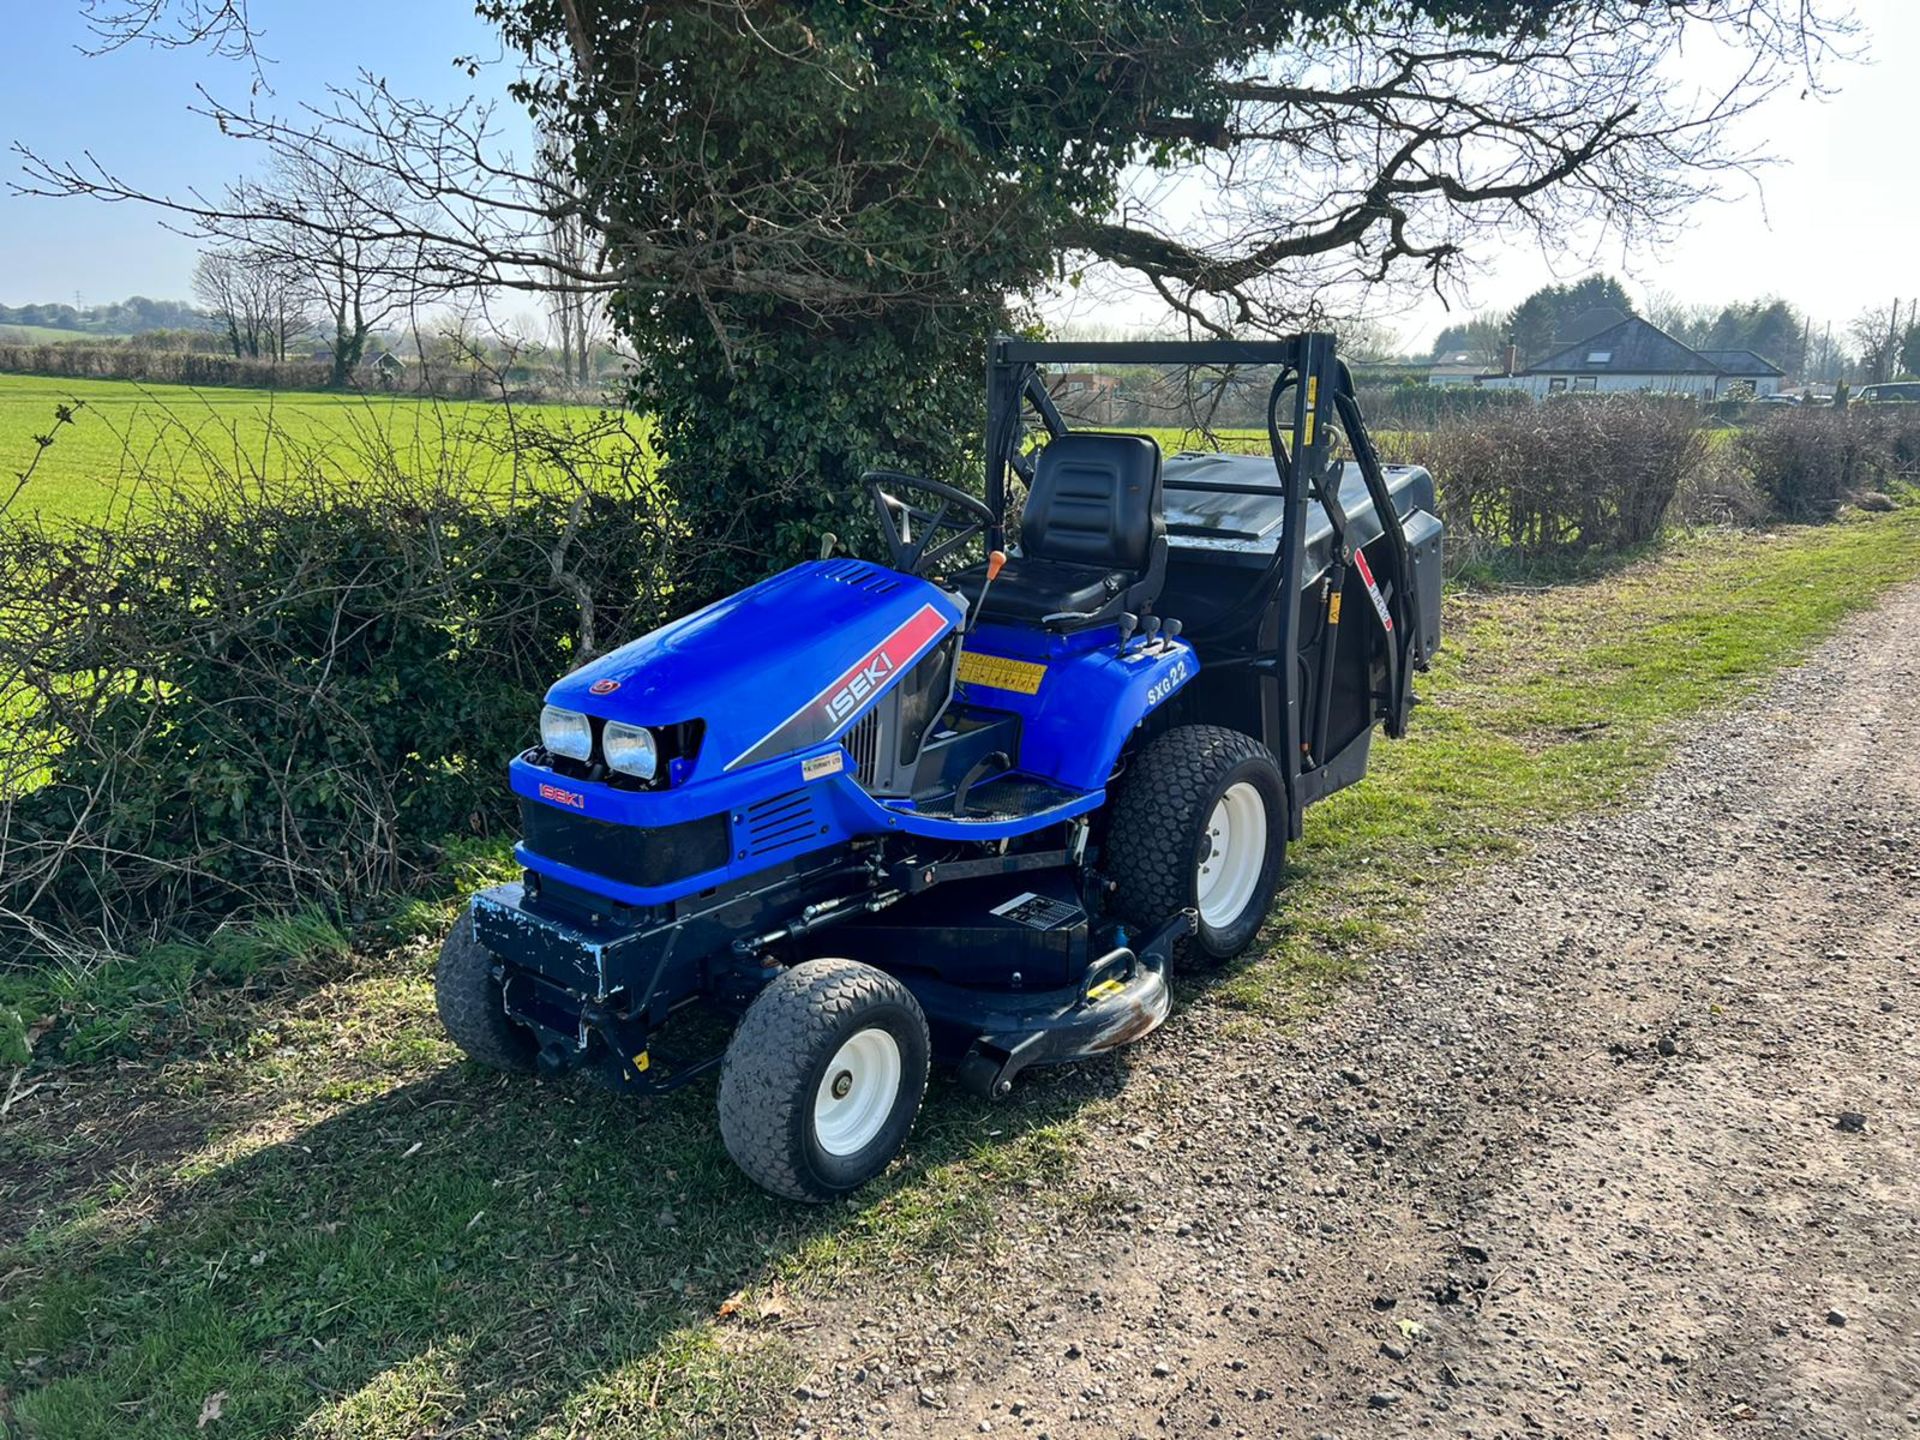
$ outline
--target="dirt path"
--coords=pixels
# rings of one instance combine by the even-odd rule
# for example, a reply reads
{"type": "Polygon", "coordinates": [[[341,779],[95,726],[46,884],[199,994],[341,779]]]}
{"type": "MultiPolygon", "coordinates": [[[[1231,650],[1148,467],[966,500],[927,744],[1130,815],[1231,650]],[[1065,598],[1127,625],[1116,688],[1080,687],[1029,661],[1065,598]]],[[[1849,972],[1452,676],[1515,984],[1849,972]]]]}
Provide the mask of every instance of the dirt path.
{"type": "Polygon", "coordinates": [[[1635,808],[1549,832],[1525,859],[1437,903],[1418,945],[1383,960],[1303,1035],[1246,1037],[1217,1006],[1181,1016],[1134,1057],[1123,1121],[1086,1152],[1075,1186],[1095,1198],[1068,1227],[1031,1237],[945,1288],[902,1276],[892,1295],[846,1299],[809,1330],[816,1348],[798,1428],[831,1435],[1268,1436],[1467,1435],[1800,1436],[1920,1435],[1920,730],[1920,587],[1849,624],[1807,664],[1682,751],[1635,808]]]}

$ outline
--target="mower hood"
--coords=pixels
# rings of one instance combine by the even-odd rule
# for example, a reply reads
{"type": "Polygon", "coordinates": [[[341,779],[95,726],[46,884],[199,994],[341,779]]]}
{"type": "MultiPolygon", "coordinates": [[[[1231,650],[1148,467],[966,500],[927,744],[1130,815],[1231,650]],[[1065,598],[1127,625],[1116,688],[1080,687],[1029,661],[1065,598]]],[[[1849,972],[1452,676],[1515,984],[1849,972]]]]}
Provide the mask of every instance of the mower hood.
{"type": "Polygon", "coordinates": [[[608,720],[657,727],[699,720],[705,736],[689,779],[709,778],[808,749],[841,733],[959,623],[963,613],[960,600],[927,581],[854,559],[806,562],[690,614],[585,665],[550,688],[547,703],[608,720]]]}

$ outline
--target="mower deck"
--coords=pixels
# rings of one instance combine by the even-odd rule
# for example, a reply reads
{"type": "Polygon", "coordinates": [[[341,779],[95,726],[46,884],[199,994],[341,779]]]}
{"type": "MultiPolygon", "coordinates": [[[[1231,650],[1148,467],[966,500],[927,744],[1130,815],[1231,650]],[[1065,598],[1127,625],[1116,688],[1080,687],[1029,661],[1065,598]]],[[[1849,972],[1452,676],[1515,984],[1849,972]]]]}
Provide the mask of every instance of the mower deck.
{"type": "MultiPolygon", "coordinates": [[[[894,889],[830,908],[853,919],[815,932],[806,948],[864,962],[895,975],[923,1007],[937,1059],[957,1067],[962,1083],[987,1099],[1004,1096],[1024,1068],[1090,1058],[1141,1037],[1165,1019],[1170,1002],[1166,973],[1174,945],[1193,931],[1194,913],[1183,910],[1134,947],[1116,925],[1101,928],[1106,944],[1093,959],[1096,926],[1078,899],[1073,872],[1058,868],[960,880],[907,898],[894,889]]],[[[649,945],[662,928],[645,918],[565,914],[511,883],[474,897],[475,938],[501,962],[504,1004],[510,1016],[538,1037],[542,1068],[552,1073],[586,1067],[624,1088],[671,1089],[710,1067],[706,1060],[654,1074],[652,1032],[690,992],[727,1008],[762,982],[767,968],[751,955],[675,959],[672,945],[649,945]],[[643,949],[655,956],[645,983],[609,985],[608,976],[633,974],[629,956],[643,949]]]]}

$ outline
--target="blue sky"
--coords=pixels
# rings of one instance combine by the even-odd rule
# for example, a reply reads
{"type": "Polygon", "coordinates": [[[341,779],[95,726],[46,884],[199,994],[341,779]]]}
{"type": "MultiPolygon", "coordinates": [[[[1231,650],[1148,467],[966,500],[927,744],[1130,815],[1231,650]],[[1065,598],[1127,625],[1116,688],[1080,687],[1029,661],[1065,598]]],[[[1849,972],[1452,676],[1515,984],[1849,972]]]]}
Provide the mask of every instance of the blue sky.
{"type": "MultiPolygon", "coordinates": [[[[1839,328],[1865,306],[1920,295],[1920,190],[1911,156],[1920,125],[1914,99],[1920,75],[1920,0],[1851,0],[1868,31],[1865,64],[1839,67],[1828,77],[1839,93],[1828,100],[1784,93],[1745,122],[1784,162],[1766,174],[1761,192],[1742,184],[1723,202],[1699,206],[1680,236],[1656,252],[1624,252],[1602,240],[1555,266],[1525,247],[1487,255],[1464,303],[1451,315],[1432,300],[1387,318],[1407,343],[1423,344],[1441,324],[1475,308],[1512,305],[1540,284],[1605,267],[1640,291],[1665,291],[1691,303],[1715,304],[1777,293],[1839,328]]],[[[24,142],[56,158],[90,152],[126,175],[158,189],[216,188],[249,164],[251,153],[187,111],[199,83],[226,98],[244,98],[249,72],[201,53],[131,49],[94,59],[78,52],[87,39],[75,0],[19,0],[9,18],[9,85],[0,88],[0,143],[24,142]]],[[[386,77],[398,92],[439,100],[463,98],[477,87],[450,64],[456,54],[498,59],[498,44],[465,0],[250,0],[264,30],[273,95],[262,102],[284,108],[323,98],[326,83],[350,80],[361,67],[386,77]]],[[[0,303],[120,299],[134,293],[187,299],[194,246],[134,207],[17,198],[0,189],[0,303]]],[[[1150,323],[1157,318],[1114,296],[1083,294],[1048,307],[1057,319],[1090,310],[1107,323],[1150,323]]],[[[509,73],[499,65],[483,72],[477,88],[497,96],[509,73]]],[[[10,157],[0,155],[0,173],[18,173],[10,157]]]]}
{"type": "MultiPolygon", "coordinates": [[[[251,76],[247,67],[196,51],[158,51],[136,46],[93,58],[80,53],[90,40],[75,0],[24,0],[8,7],[9,80],[0,90],[0,176],[19,179],[16,141],[51,157],[77,157],[87,151],[131,179],[172,192],[199,185],[213,191],[252,164],[253,148],[222,138],[210,123],[188,112],[196,83],[231,103],[244,103],[251,76]]],[[[509,74],[503,66],[483,72],[478,86],[450,63],[457,54],[498,59],[499,41],[474,17],[470,0],[252,0],[273,91],[260,104],[282,110],[323,99],[328,84],[350,81],[361,68],[385,77],[399,93],[443,100],[502,90],[509,74]]],[[[196,246],[134,207],[20,198],[0,188],[0,303],[71,302],[77,289],[90,304],[140,295],[186,299],[196,246]]]]}

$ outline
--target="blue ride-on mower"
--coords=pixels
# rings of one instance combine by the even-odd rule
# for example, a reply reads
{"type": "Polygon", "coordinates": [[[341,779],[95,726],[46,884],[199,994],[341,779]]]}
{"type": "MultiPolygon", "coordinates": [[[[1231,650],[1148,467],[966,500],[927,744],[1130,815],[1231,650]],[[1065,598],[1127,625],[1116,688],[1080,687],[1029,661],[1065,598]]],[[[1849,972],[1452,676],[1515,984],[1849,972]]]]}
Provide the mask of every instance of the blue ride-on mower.
{"type": "Polygon", "coordinates": [[[905,1143],[936,1060],[981,1097],[1003,1097],[1024,1068],[1095,1057],[1149,1034],[1168,1014],[1170,965],[1221,963],[1250,946],[1265,921],[1306,806],[1364,777],[1375,725],[1402,735],[1413,703],[1411,680],[1438,648],[1442,533],[1425,469],[1380,464],[1330,335],[1257,342],[993,343],[983,496],[937,480],[879,471],[866,476],[887,563],[824,553],[589,662],[551,687],[535,745],[509,767],[522,812],[521,881],[478,894],[441,952],[436,993],[443,1024],[471,1058],[506,1071],[586,1070],[622,1091],[667,1091],[717,1066],[720,1133],[735,1162],[766,1190],[803,1202],[833,1199],[881,1173],[905,1143]],[[1045,383],[1063,367],[1126,364],[1277,374],[1265,404],[1271,455],[1163,455],[1151,436],[1071,428],[1045,383]],[[731,1021],[731,1039],[674,1017],[692,1006],[731,1021]]]}

